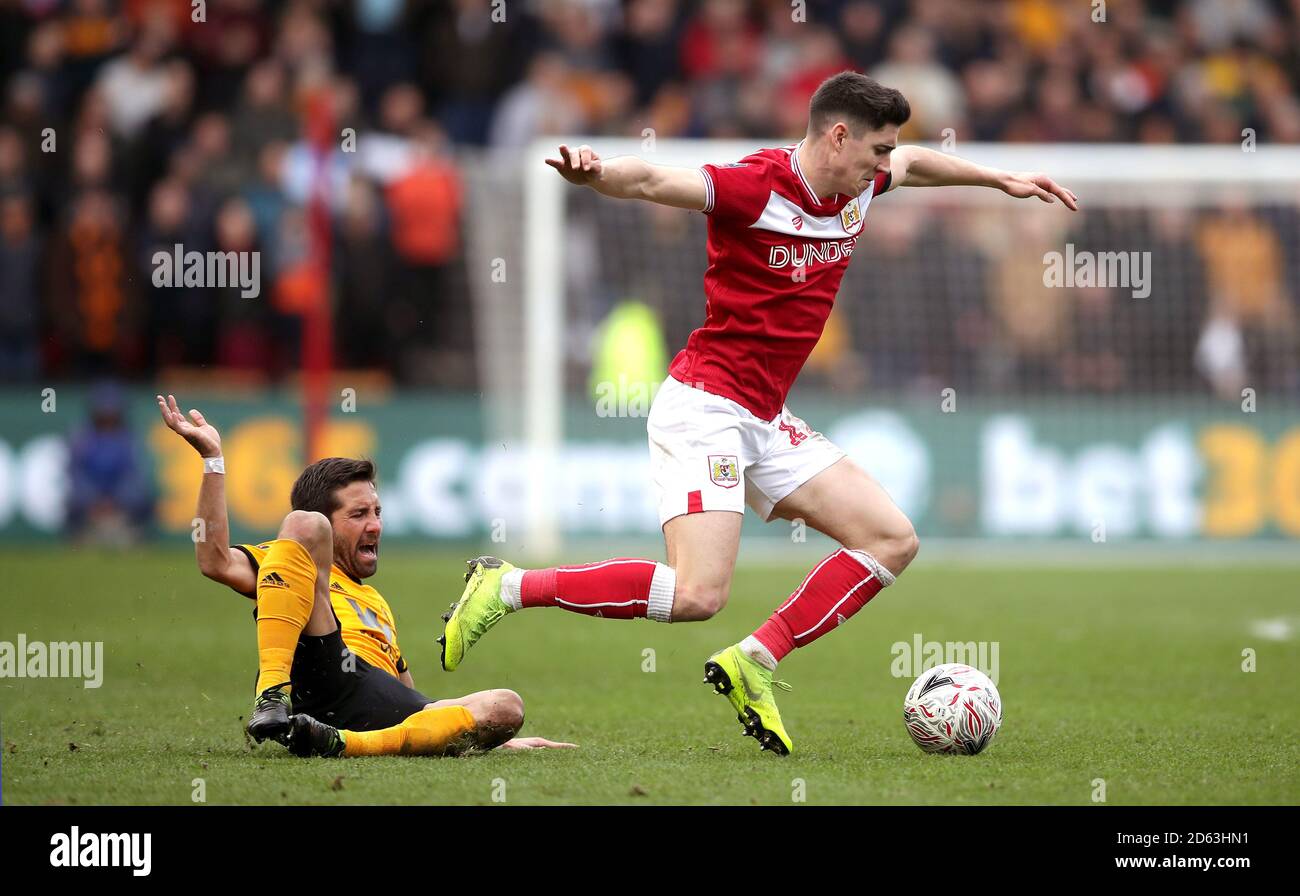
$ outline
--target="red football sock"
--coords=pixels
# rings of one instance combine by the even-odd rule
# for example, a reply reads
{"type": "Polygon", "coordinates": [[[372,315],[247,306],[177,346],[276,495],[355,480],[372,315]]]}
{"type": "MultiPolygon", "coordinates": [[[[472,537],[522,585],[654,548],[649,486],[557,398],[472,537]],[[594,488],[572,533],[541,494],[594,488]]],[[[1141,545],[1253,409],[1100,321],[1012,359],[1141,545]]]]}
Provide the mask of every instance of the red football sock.
{"type": "Polygon", "coordinates": [[[554,606],[586,615],[620,619],[647,618],[670,622],[675,576],[671,567],[647,559],[618,558],[590,564],[524,571],[519,589],[520,608],[554,606]]]}
{"type": "Polygon", "coordinates": [[[884,587],[893,582],[894,578],[884,567],[864,552],[840,549],[823,560],[811,571],[797,590],[753,635],[779,663],[795,647],[806,646],[848,619],[864,606],[884,587]]]}

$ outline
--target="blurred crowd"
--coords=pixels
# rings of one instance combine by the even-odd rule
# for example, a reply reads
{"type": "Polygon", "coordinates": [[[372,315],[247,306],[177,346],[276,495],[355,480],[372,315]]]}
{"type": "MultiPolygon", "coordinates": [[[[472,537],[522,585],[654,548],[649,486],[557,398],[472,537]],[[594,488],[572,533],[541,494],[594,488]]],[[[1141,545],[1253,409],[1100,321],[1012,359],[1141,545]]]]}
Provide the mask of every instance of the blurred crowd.
{"type": "MultiPolygon", "coordinates": [[[[799,137],[806,124],[807,98],[824,77],[849,67],[868,72],[911,98],[914,115],[904,140],[1241,142],[1245,128],[1260,142],[1300,142],[1300,0],[0,0],[0,380],[104,375],[147,379],[163,367],[214,367],[279,380],[299,364],[303,311],[322,290],[322,278],[333,287],[336,365],[385,370],[401,382],[469,388],[475,384],[472,303],[465,263],[465,216],[469,204],[459,154],[478,147],[517,148],[549,132],[754,138],[757,142],[799,137]],[[261,296],[249,300],[236,287],[155,288],[153,256],[178,244],[200,251],[261,252],[261,296]],[[319,266],[320,228],[328,230],[328,272],[319,266]]],[[[1106,330],[1105,312],[1063,334],[1106,330]]],[[[1187,244],[1203,265],[1215,244],[1193,238],[1187,244]]],[[[957,316],[937,344],[961,343],[957,316]]],[[[872,335],[849,329],[846,338],[864,352],[872,335]]],[[[1007,363],[1032,370],[1032,354],[1007,363]]],[[[989,325],[1012,325],[995,313],[989,325]]]]}
{"type": "MultiPolygon", "coordinates": [[[[1273,202],[1215,201],[1193,208],[1091,207],[1072,215],[1027,215],[1015,205],[921,207],[891,193],[871,205],[867,238],[858,243],[841,285],[834,311],[799,380],[800,386],[851,395],[923,395],[928,399],[950,385],[981,395],[1214,395],[1237,404],[1246,386],[1261,393],[1300,399],[1300,194],[1300,189],[1273,202]],[[1079,256],[1145,252],[1140,283],[1057,287],[1044,282],[1044,257],[1068,245],[1079,256]]],[[[680,299],[696,286],[697,271],[706,263],[703,222],[667,214],[650,214],[594,196],[574,204],[572,221],[584,231],[618,234],[605,241],[595,276],[570,281],[571,327],[602,332],[597,323],[622,302],[641,302],[657,314],[663,344],[675,351],[699,322],[699,308],[680,299]],[[665,267],[664,257],[681,261],[665,267]]],[[[572,380],[582,375],[580,364],[569,372],[572,380]]]]}

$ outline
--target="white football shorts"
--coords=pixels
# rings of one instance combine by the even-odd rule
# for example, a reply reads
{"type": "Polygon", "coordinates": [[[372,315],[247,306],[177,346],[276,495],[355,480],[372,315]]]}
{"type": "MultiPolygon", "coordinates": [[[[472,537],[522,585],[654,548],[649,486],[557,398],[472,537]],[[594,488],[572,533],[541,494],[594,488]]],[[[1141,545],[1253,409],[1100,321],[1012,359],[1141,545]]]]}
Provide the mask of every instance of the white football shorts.
{"type": "Polygon", "coordinates": [[[802,485],[843,457],[845,453],[786,409],[772,421],[761,420],[735,401],[687,385],[670,376],[665,380],[655,396],[647,421],[652,472],[657,492],[660,524],[686,513],[721,510],[743,513],[747,503],[767,522],[775,505],[802,485]]]}

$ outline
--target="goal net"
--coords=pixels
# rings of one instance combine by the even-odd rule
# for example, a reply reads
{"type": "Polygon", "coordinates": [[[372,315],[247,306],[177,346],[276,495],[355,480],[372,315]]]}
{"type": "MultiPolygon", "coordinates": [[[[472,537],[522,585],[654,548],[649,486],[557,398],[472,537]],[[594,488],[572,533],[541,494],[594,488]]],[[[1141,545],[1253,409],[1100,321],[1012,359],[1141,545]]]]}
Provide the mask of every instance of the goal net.
{"type": "MultiPolygon", "coordinates": [[[[996,538],[1114,539],[1291,538],[1300,529],[1300,346],[1300,148],[964,144],[958,155],[997,168],[1046,172],[1081,196],[1079,213],[978,188],[897,189],[873,201],[826,331],[788,401],[795,412],[828,435],[885,484],[926,536],[996,538]]],[[[705,215],[605,197],[567,184],[543,163],[563,140],[554,137],[521,153],[466,155],[468,256],[489,449],[513,452],[523,551],[550,557],[575,538],[657,534],[645,444],[644,415],[666,364],[704,318],[705,215]]],[[[725,141],[651,141],[574,137],[562,142],[592,144],[605,158],[633,153],[659,164],[688,166],[741,159],[760,144],[725,141]]]]}

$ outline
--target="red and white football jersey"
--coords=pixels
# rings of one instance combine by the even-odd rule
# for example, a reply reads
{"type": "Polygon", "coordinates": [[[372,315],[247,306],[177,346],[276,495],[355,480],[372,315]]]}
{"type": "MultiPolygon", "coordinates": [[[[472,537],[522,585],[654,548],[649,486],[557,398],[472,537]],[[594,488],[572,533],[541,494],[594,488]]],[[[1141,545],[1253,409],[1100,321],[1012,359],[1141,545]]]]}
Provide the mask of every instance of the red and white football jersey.
{"type": "Polygon", "coordinates": [[[735,163],[700,167],[707,188],[708,267],[705,273],[706,319],[673,361],[669,373],[678,380],[738,402],[762,420],[778,417],[792,384],[821,335],[843,275],[861,233],[870,199],[889,188],[889,174],[879,174],[864,193],[854,196],[839,194],[820,202],[799,169],[797,145],[760,150],[735,163]]]}

